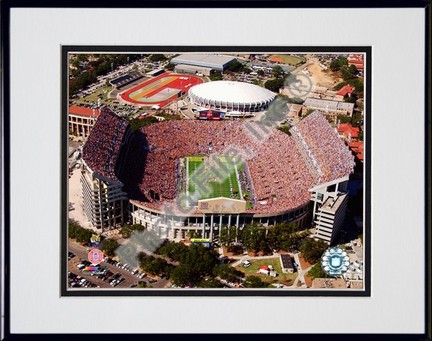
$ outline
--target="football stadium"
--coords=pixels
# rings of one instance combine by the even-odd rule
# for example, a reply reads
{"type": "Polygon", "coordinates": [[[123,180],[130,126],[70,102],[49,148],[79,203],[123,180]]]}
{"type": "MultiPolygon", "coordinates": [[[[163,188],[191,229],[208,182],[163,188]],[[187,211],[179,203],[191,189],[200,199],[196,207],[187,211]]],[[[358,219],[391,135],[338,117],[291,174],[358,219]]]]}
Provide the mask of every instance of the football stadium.
{"type": "Polygon", "coordinates": [[[190,88],[188,92],[188,95],[192,103],[202,108],[221,110],[245,112],[257,112],[265,110],[275,98],[276,94],[262,87],[252,84],[234,81],[214,81],[197,85],[190,88]]]}
{"type": "Polygon", "coordinates": [[[144,225],[147,229],[153,229],[164,238],[185,238],[188,231],[195,231],[199,237],[214,240],[223,226],[235,226],[238,230],[253,222],[259,222],[267,226],[284,221],[297,223],[300,228],[311,227],[311,220],[317,228],[316,236],[331,243],[342,222],[347,202],[347,184],[354,167],[354,157],[321,112],[315,111],[291,128],[290,135],[255,122],[244,121],[194,120],[179,120],[165,121],[146,126],[133,133],[128,123],[105,106],[83,148],[84,167],[81,178],[86,215],[95,227],[104,229],[117,226],[127,221],[144,225]]]}

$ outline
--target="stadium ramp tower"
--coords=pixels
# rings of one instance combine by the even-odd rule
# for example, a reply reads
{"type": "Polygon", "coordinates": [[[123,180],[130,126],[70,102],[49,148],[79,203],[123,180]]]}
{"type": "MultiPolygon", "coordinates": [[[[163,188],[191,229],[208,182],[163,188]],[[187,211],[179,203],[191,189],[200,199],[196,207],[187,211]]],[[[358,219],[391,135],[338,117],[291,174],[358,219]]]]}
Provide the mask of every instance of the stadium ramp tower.
{"type": "Polygon", "coordinates": [[[128,122],[118,116],[107,107],[103,107],[100,115],[83,148],[83,167],[80,181],[82,186],[83,201],[85,214],[93,226],[98,229],[102,229],[117,226],[125,223],[127,215],[127,207],[128,199],[127,194],[123,189],[123,184],[119,179],[122,174],[124,161],[128,151],[129,142],[132,136],[130,126],[128,122]]]}

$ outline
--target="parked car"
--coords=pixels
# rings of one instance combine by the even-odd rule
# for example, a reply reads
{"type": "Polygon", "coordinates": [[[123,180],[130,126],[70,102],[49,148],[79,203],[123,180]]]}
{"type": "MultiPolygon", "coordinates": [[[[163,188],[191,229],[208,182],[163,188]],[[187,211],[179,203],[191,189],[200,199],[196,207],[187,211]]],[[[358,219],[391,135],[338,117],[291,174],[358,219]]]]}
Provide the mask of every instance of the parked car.
{"type": "Polygon", "coordinates": [[[243,260],[242,263],[243,266],[246,267],[252,266],[251,265],[252,263],[248,260],[243,260]]]}

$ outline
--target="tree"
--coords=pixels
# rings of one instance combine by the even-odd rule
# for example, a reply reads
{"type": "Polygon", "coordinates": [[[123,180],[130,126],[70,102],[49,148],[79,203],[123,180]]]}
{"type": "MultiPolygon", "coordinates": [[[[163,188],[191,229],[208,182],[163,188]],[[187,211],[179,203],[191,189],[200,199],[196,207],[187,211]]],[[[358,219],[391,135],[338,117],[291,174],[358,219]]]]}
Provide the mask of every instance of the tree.
{"type": "Polygon", "coordinates": [[[140,224],[135,224],[131,225],[123,225],[119,231],[123,238],[129,238],[131,235],[133,231],[144,231],[144,226],[140,224]]]}
{"type": "Polygon", "coordinates": [[[336,71],[340,69],[342,66],[347,65],[348,65],[348,61],[347,58],[341,57],[338,58],[334,60],[330,63],[330,68],[332,71],[336,71]]]}
{"type": "Polygon", "coordinates": [[[161,255],[165,256],[171,259],[171,260],[178,261],[182,259],[186,254],[188,251],[188,247],[182,243],[177,243],[173,241],[164,244],[157,249],[156,252],[157,253],[161,255]]]}
{"type": "Polygon", "coordinates": [[[282,78],[284,78],[285,74],[284,70],[283,69],[280,65],[277,65],[273,67],[272,72],[273,76],[277,79],[282,78]]]}
{"type": "Polygon", "coordinates": [[[255,251],[255,252],[260,250],[260,246],[262,246],[261,241],[263,239],[265,239],[265,231],[260,224],[254,222],[250,224],[243,230],[243,242],[247,249],[255,251]]]}
{"type": "Polygon", "coordinates": [[[170,278],[176,285],[183,286],[196,286],[204,278],[213,274],[213,269],[218,262],[219,255],[213,250],[207,248],[200,244],[196,245],[191,245],[185,254],[181,257],[179,265],[170,272],[170,278]]]}
{"type": "Polygon", "coordinates": [[[229,246],[230,244],[229,231],[227,226],[223,226],[219,234],[219,243],[223,246],[229,246]]]}
{"type": "Polygon", "coordinates": [[[307,275],[313,279],[318,278],[327,278],[329,277],[322,268],[321,263],[321,261],[318,261],[307,273],[307,275]]]}
{"type": "Polygon", "coordinates": [[[222,80],[223,78],[222,73],[219,71],[212,71],[210,75],[210,79],[213,81],[222,80]]]}
{"type": "Polygon", "coordinates": [[[228,246],[228,252],[231,252],[236,255],[244,253],[243,252],[243,248],[242,246],[238,244],[236,244],[228,246]]]}
{"type": "Polygon", "coordinates": [[[128,226],[124,226],[119,230],[119,234],[123,237],[121,238],[125,238],[125,239],[130,237],[132,232],[132,231],[128,226]]]}
{"type": "Polygon", "coordinates": [[[264,70],[260,69],[257,71],[257,75],[261,77],[265,75],[265,74],[264,70]]]}
{"type": "Polygon", "coordinates": [[[81,243],[85,243],[90,241],[90,239],[94,233],[94,231],[87,229],[83,228],[78,222],[72,219],[69,219],[69,221],[68,234],[69,238],[73,238],[77,240],[77,242],[81,243]]]}
{"type": "Polygon", "coordinates": [[[268,286],[267,283],[263,282],[260,277],[254,276],[248,276],[244,282],[243,281],[243,286],[247,288],[264,288],[268,286]]]}
{"type": "Polygon", "coordinates": [[[351,64],[353,65],[349,65],[348,70],[349,68],[350,73],[355,76],[358,72],[358,70],[355,65],[351,64]]]}
{"type": "Polygon", "coordinates": [[[340,69],[342,77],[344,80],[345,81],[349,80],[355,77],[350,71],[349,68],[345,67],[345,66],[340,69]]]}
{"type": "Polygon", "coordinates": [[[235,242],[237,234],[237,230],[235,226],[229,226],[231,227],[223,226],[219,235],[219,241],[222,246],[229,246],[235,242]]]}
{"type": "Polygon", "coordinates": [[[276,249],[290,250],[296,243],[298,236],[296,233],[298,229],[298,224],[288,223],[279,223],[269,228],[268,238],[271,248],[276,249]]]}
{"type": "Polygon", "coordinates": [[[235,59],[230,62],[229,62],[227,66],[227,70],[231,71],[232,72],[238,72],[242,70],[243,66],[242,62],[241,64],[237,59],[235,59]]]}
{"type": "Polygon", "coordinates": [[[166,260],[162,258],[151,256],[147,256],[140,265],[143,270],[151,274],[160,276],[169,275],[172,266],[170,266],[166,260]]]}
{"type": "Polygon", "coordinates": [[[279,92],[279,90],[284,84],[284,79],[280,78],[276,78],[278,79],[271,79],[266,81],[264,85],[265,88],[271,91],[275,92],[279,92]]]}
{"type": "Polygon", "coordinates": [[[356,93],[359,95],[363,94],[364,88],[364,83],[363,78],[359,77],[357,77],[357,78],[349,80],[348,83],[355,88],[356,93]]]}
{"type": "Polygon", "coordinates": [[[143,225],[139,224],[134,224],[129,227],[133,230],[140,231],[144,231],[145,229],[145,227],[143,225]]]}
{"type": "Polygon", "coordinates": [[[311,238],[307,238],[301,243],[300,248],[300,252],[301,250],[302,254],[306,261],[310,263],[316,263],[321,257],[323,253],[327,248],[328,246],[325,242],[321,240],[317,240],[317,241],[311,238]]]}
{"type": "Polygon", "coordinates": [[[194,276],[192,272],[192,269],[185,265],[182,264],[172,270],[170,274],[170,280],[175,284],[181,287],[183,287],[188,286],[193,284],[194,276]]]}
{"type": "Polygon", "coordinates": [[[223,288],[224,286],[223,284],[216,279],[212,278],[207,278],[198,283],[197,287],[200,288],[223,288]]]}
{"type": "Polygon", "coordinates": [[[175,67],[175,64],[169,63],[166,67],[165,65],[165,69],[169,71],[173,71],[175,67]]]}
{"type": "Polygon", "coordinates": [[[357,99],[358,99],[356,94],[354,93],[353,93],[350,95],[346,94],[343,99],[344,99],[345,102],[352,103],[356,103],[357,99]]]}
{"type": "Polygon", "coordinates": [[[242,71],[247,74],[249,74],[253,71],[251,69],[247,67],[243,67],[243,70],[242,71]]]}
{"type": "Polygon", "coordinates": [[[166,61],[166,57],[162,54],[153,54],[149,56],[149,60],[152,62],[166,61]]]}
{"type": "Polygon", "coordinates": [[[114,256],[115,254],[115,250],[119,247],[119,243],[116,240],[108,238],[104,240],[103,241],[103,245],[102,250],[109,256],[114,256]]]}
{"type": "Polygon", "coordinates": [[[187,237],[190,239],[195,238],[197,235],[196,231],[192,230],[191,230],[187,232],[187,237]]]}
{"type": "Polygon", "coordinates": [[[337,84],[333,87],[333,90],[337,91],[341,89],[344,86],[348,84],[348,83],[344,81],[342,82],[341,82],[337,84]]]}
{"type": "Polygon", "coordinates": [[[230,282],[238,282],[239,278],[237,277],[240,277],[242,273],[238,271],[234,268],[231,266],[227,264],[221,264],[216,266],[213,270],[213,275],[218,276],[222,279],[224,279],[230,282]]]}
{"type": "Polygon", "coordinates": [[[90,242],[90,238],[91,238],[94,232],[91,230],[81,228],[77,230],[76,237],[77,242],[82,243],[86,243],[90,242]]]}
{"type": "Polygon", "coordinates": [[[82,228],[79,224],[78,222],[73,219],[69,219],[68,230],[69,239],[70,238],[76,238],[76,234],[78,230],[78,229],[82,228]]]}
{"type": "Polygon", "coordinates": [[[354,111],[352,116],[351,119],[351,124],[355,127],[360,127],[362,125],[363,119],[362,113],[358,111],[354,111]]]}
{"type": "Polygon", "coordinates": [[[337,115],[337,116],[339,123],[351,123],[351,117],[347,116],[343,114],[341,114],[337,115]]]}

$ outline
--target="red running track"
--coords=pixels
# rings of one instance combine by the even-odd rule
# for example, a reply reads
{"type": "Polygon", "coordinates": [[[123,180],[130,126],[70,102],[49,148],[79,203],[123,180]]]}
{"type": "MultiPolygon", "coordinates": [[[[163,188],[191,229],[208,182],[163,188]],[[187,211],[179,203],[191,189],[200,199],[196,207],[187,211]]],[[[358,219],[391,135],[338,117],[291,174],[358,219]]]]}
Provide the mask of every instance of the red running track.
{"type": "Polygon", "coordinates": [[[180,90],[183,92],[187,92],[191,87],[204,82],[201,78],[191,75],[181,74],[165,72],[165,73],[150,79],[135,86],[131,88],[120,94],[120,98],[125,102],[138,105],[145,106],[149,106],[158,105],[161,107],[163,107],[174,101],[177,97],[177,95],[174,95],[167,99],[162,101],[157,101],[153,102],[149,101],[142,102],[134,99],[130,97],[131,94],[157,81],[167,77],[178,76],[178,78],[162,86],[147,94],[146,97],[150,99],[153,96],[160,92],[166,88],[171,88],[180,90]],[[185,80],[180,79],[180,77],[187,77],[189,79],[185,80]]]}

